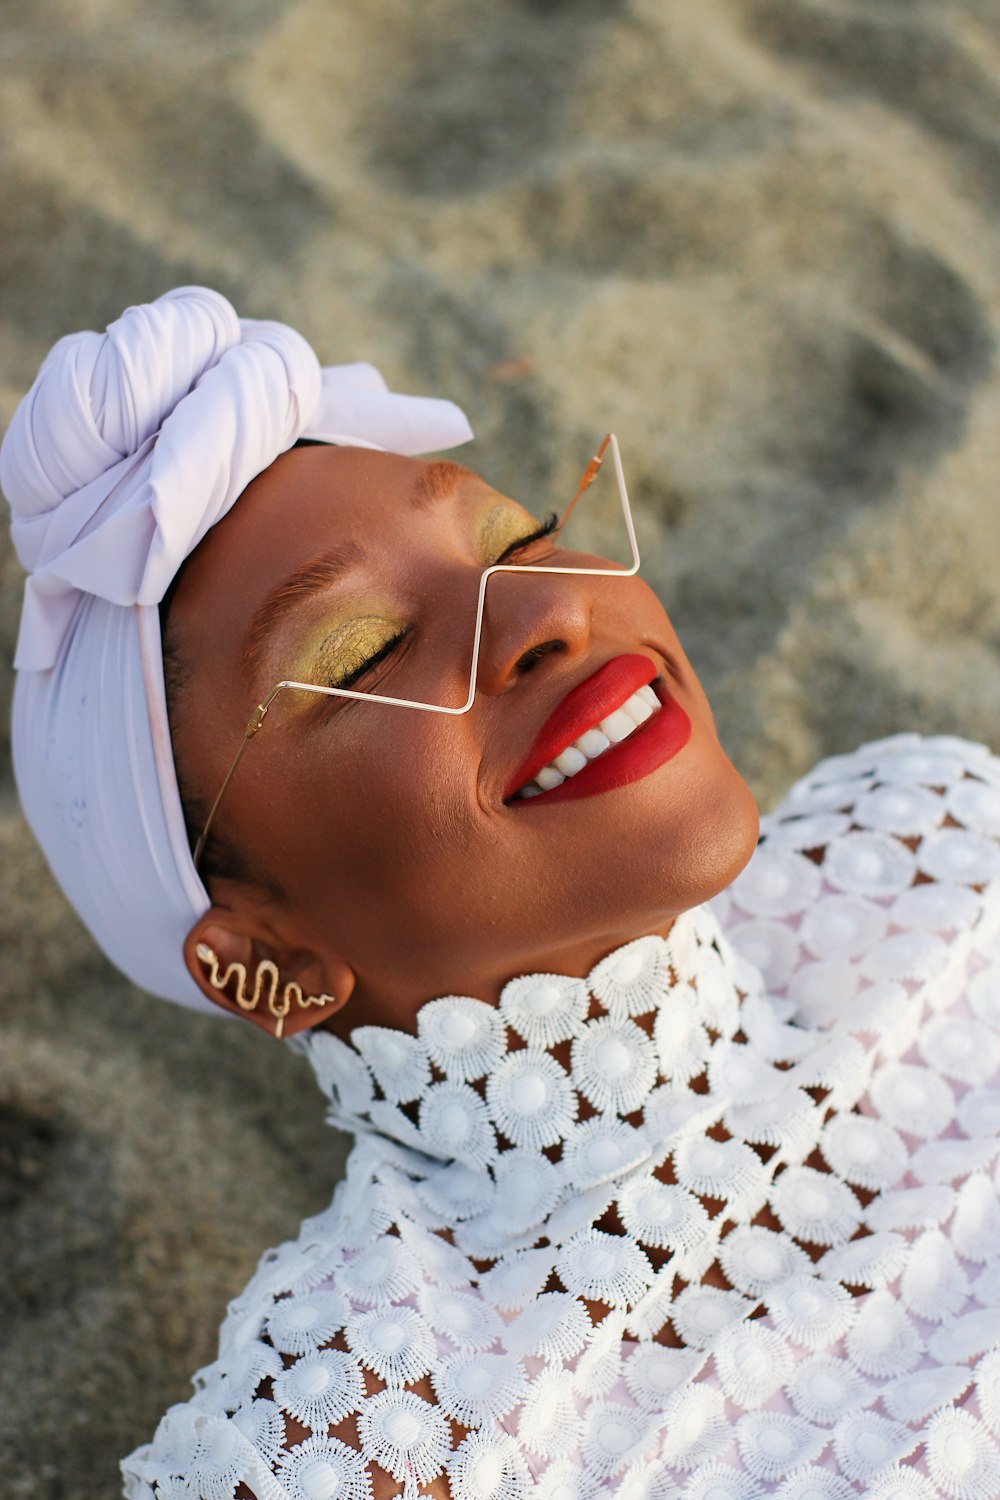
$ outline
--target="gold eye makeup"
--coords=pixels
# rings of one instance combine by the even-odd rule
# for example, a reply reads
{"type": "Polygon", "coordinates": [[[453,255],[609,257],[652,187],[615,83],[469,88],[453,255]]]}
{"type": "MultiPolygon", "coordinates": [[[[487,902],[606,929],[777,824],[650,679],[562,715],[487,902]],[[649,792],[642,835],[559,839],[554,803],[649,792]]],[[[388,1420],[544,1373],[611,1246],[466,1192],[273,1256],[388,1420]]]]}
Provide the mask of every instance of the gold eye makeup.
{"type": "Polygon", "coordinates": [[[383,658],[406,633],[407,626],[399,620],[381,616],[362,616],[346,620],[324,636],[315,650],[308,655],[308,675],[303,679],[333,687],[349,687],[370,667],[383,658]]]}
{"type": "Polygon", "coordinates": [[[540,533],[539,521],[515,502],[501,502],[491,507],[480,528],[477,540],[477,556],[479,563],[485,566],[494,565],[516,547],[536,538],[540,533]]]}

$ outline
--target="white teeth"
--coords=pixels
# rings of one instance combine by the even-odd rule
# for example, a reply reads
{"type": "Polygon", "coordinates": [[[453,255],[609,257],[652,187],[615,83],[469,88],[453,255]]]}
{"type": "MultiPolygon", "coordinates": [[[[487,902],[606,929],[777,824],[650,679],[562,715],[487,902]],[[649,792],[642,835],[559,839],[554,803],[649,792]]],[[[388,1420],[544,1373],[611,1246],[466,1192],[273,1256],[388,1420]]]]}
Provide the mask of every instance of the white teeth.
{"type": "Polygon", "coordinates": [[[587,731],[576,740],[576,746],[587,759],[594,759],[611,747],[611,741],[600,730],[595,728],[587,731]]]}
{"type": "Polygon", "coordinates": [[[557,756],[552,764],[566,777],[570,777],[576,774],[588,763],[588,756],[575,746],[571,745],[557,756]]]}
{"type": "Polygon", "coordinates": [[[654,709],[643,699],[637,694],[624,706],[623,711],[627,713],[637,725],[644,723],[652,716],[654,709]]]}
{"type": "Polygon", "coordinates": [[[600,721],[599,728],[608,738],[612,744],[620,743],[632,733],[636,726],[635,721],[620,708],[604,719],[600,721]]]}
{"type": "Polygon", "coordinates": [[[652,687],[647,685],[639,689],[618,709],[597,725],[581,734],[576,741],[561,752],[516,794],[516,798],[532,798],[561,785],[565,780],[578,774],[588,762],[597,758],[615,745],[625,740],[660,709],[661,703],[652,687]]]}

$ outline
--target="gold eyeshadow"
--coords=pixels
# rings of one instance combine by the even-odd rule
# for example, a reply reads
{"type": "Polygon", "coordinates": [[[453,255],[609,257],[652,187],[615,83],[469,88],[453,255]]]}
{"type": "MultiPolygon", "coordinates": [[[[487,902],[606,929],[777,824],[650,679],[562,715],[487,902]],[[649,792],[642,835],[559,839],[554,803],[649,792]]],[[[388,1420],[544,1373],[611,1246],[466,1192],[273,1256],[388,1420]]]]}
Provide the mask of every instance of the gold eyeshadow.
{"type": "Polygon", "coordinates": [[[379,615],[350,618],[337,625],[319,638],[311,650],[307,645],[301,654],[298,680],[312,682],[318,685],[339,687],[404,630],[406,626],[399,620],[379,615]]]}
{"type": "Polygon", "coordinates": [[[487,565],[495,563],[509,547],[528,536],[538,528],[538,522],[525,509],[513,501],[504,501],[493,506],[486,515],[480,527],[477,539],[477,558],[480,564],[487,565]]]}

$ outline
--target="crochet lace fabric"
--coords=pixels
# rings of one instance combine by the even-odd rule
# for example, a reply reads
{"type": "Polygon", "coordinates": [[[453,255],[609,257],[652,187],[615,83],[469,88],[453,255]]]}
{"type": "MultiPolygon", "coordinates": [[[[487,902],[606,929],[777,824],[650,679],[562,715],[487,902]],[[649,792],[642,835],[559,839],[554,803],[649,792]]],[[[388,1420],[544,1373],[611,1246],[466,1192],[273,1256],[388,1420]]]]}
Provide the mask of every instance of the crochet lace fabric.
{"type": "Polygon", "coordinates": [[[301,1041],[332,1104],[330,1120],[358,1133],[346,1176],[327,1211],[304,1224],[298,1239],[268,1253],[224,1320],[217,1361],[195,1376],[195,1396],[166,1414],[153,1440],[122,1465],[132,1500],[358,1500],[381,1494],[453,1496],[453,1500],[586,1500],[598,1496],[659,1500],[851,1500],[994,1500],[1000,1492],[1000,1005],[1000,764],[980,746],[904,735],[822,763],[766,822],[760,850],[720,901],[679,919],[668,941],[646,936],[610,954],[583,980],[541,973],[512,980],[496,1007],[453,995],[423,1005],[413,1034],[360,1026],[348,1045],[323,1032],[301,1041]]]}

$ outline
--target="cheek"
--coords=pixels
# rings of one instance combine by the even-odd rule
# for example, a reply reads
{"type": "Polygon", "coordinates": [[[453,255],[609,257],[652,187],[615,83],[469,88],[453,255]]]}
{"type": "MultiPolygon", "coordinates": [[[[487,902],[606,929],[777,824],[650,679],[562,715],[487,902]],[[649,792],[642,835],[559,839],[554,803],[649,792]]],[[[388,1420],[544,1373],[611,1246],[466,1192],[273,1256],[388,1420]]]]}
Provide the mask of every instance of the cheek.
{"type": "Polygon", "coordinates": [[[746,865],[756,846],[759,833],[759,813],[753,793],[713,738],[715,752],[707,751],[700,765],[694,769],[697,785],[692,788],[689,817],[679,832],[677,856],[672,864],[672,873],[685,907],[698,904],[710,899],[728,886],[746,865]]]}
{"type": "Polygon", "coordinates": [[[463,721],[382,709],[382,724],[370,713],[370,723],[338,738],[337,749],[316,756],[306,775],[289,777],[289,789],[299,798],[297,866],[309,882],[312,897],[327,905],[332,898],[364,920],[377,913],[380,921],[404,899],[410,905],[441,901],[443,892],[467,863],[465,854],[477,834],[476,759],[470,750],[463,721]]]}
{"type": "Polygon", "coordinates": [[[649,585],[640,577],[623,580],[607,580],[600,593],[600,622],[605,634],[620,641],[631,640],[651,648],[658,654],[665,654],[668,661],[673,663],[686,691],[685,706],[689,709],[693,706],[700,720],[714,724],[709,702],[662,602],[649,585]]]}

